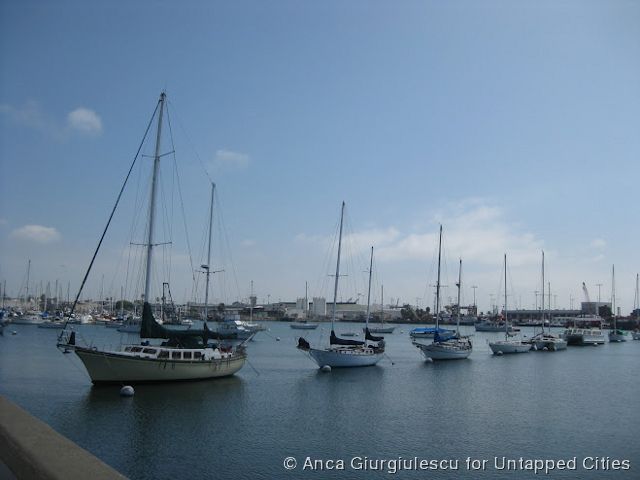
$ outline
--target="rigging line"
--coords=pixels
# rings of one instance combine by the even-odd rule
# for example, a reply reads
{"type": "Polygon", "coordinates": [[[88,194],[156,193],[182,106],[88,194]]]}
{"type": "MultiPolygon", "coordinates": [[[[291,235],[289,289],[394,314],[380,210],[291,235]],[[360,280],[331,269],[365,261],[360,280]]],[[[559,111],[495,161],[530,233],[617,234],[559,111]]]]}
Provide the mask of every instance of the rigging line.
{"type": "MultiPolygon", "coordinates": [[[[214,183],[207,169],[201,159],[194,145],[184,127],[180,119],[180,117],[176,112],[175,114],[178,125],[179,125],[188,142],[193,150],[196,157],[206,176],[210,183],[214,183]]],[[[167,100],[169,104],[173,107],[172,101],[167,100]]]]}
{"type": "Polygon", "coordinates": [[[76,307],[81,294],[101,246],[114,215],[123,193],[129,178],[138,158],[139,155],[157,112],[160,105],[160,101],[158,101],[151,118],[148,124],[140,144],[128,172],[124,182],[120,190],[117,198],[100,239],[84,277],[71,309],[63,328],[65,329],[76,307]]]}
{"type": "Polygon", "coordinates": [[[231,268],[236,288],[236,292],[237,298],[240,298],[240,291],[235,264],[233,260],[228,233],[225,227],[225,224],[222,205],[218,195],[218,191],[217,187],[214,193],[215,197],[218,207],[218,218],[219,224],[223,233],[226,246],[228,252],[231,265],[231,268]]]}
{"type": "Polygon", "coordinates": [[[183,220],[183,224],[185,231],[185,235],[189,256],[189,260],[191,269],[192,279],[195,283],[195,269],[193,263],[192,252],[186,222],[186,218],[179,174],[177,167],[177,163],[176,159],[174,142],[171,118],[168,114],[168,109],[167,112],[167,117],[170,136],[171,143],[173,152],[174,166],[175,175],[177,180],[178,190],[183,220]]]}

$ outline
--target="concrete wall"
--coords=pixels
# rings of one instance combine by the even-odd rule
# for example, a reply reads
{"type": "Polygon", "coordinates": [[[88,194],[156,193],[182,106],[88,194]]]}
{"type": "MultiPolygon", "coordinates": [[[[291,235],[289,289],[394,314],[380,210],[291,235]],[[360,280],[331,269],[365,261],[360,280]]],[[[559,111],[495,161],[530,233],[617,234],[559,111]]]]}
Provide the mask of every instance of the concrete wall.
{"type": "Polygon", "coordinates": [[[18,479],[41,480],[85,479],[98,480],[125,479],[121,474],[94,456],[5,398],[0,395],[0,459],[18,479]]]}

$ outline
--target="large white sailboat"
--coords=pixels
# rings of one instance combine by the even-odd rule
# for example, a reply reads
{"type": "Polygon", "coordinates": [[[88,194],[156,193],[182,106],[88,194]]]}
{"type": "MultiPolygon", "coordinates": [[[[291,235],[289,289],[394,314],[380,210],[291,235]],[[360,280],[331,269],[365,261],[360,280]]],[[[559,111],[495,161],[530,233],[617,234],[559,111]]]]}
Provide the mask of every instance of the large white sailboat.
{"type": "MultiPolygon", "coordinates": [[[[92,346],[82,346],[76,343],[76,332],[62,331],[58,341],[58,347],[66,351],[73,350],[83,363],[93,383],[132,383],[199,380],[232,375],[245,365],[246,353],[243,344],[235,348],[225,348],[209,341],[218,338],[216,333],[209,330],[205,321],[203,330],[173,330],[160,325],[154,318],[149,301],[151,288],[154,235],[155,208],[159,169],[162,126],[166,97],[164,91],[160,96],[154,115],[158,119],[148,215],[146,247],[146,268],[144,280],[144,300],[140,336],[146,339],[161,339],[162,343],[155,345],[148,341],[115,349],[102,349],[92,346]]],[[[101,240],[95,252],[69,315],[71,317],[100,247],[101,240]]],[[[103,233],[103,239],[120,198],[120,194],[103,233]]]]}
{"type": "Polygon", "coordinates": [[[504,280],[505,284],[504,289],[504,303],[505,339],[488,343],[489,346],[494,354],[498,355],[516,353],[525,353],[530,351],[531,345],[520,340],[510,339],[507,324],[508,326],[507,305],[507,266],[506,253],[504,256],[504,265],[505,273],[504,280]]]}
{"type": "Polygon", "coordinates": [[[436,289],[436,316],[435,331],[432,343],[423,343],[418,340],[413,339],[412,344],[420,350],[426,360],[447,360],[464,359],[468,358],[472,351],[472,345],[469,338],[460,336],[459,327],[460,311],[459,313],[461,280],[461,273],[462,259],[459,264],[458,295],[457,322],[456,331],[454,335],[446,336],[440,336],[439,332],[440,303],[440,271],[441,257],[442,235],[442,226],[440,226],[438,260],[438,269],[436,289]]]}
{"type": "Polygon", "coordinates": [[[626,342],[628,336],[626,332],[617,328],[617,317],[615,301],[615,267],[613,264],[612,269],[612,307],[613,327],[610,331],[608,335],[610,343],[615,343],[626,342]]]}
{"type": "MultiPolygon", "coordinates": [[[[340,260],[345,203],[342,202],[335,278],[333,303],[331,321],[331,331],[329,343],[329,347],[322,349],[312,347],[307,340],[301,337],[298,340],[297,348],[309,354],[319,367],[352,367],[373,366],[381,360],[384,354],[384,338],[372,336],[367,328],[365,332],[365,340],[361,341],[338,338],[335,333],[336,310],[337,296],[340,273],[340,260]]],[[[374,253],[372,249],[371,266],[374,253]]]]}
{"type": "MultiPolygon", "coordinates": [[[[541,308],[542,316],[542,331],[533,337],[530,341],[534,350],[539,351],[554,351],[565,350],[567,347],[567,341],[563,338],[561,338],[551,333],[551,321],[548,322],[548,331],[545,332],[545,274],[544,251],[542,251],[542,304],[541,308]]],[[[549,290],[549,297],[551,293],[549,290]]]]}

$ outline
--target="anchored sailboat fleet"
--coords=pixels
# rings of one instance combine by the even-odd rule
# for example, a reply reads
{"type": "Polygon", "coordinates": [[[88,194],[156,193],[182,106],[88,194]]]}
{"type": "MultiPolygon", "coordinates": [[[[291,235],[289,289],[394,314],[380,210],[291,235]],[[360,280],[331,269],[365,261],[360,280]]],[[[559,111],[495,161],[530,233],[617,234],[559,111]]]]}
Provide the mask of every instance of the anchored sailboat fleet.
{"type": "MultiPolygon", "coordinates": [[[[140,338],[164,340],[158,345],[152,345],[148,341],[141,344],[127,345],[119,349],[102,349],[91,346],[77,345],[75,332],[63,331],[58,339],[58,347],[66,351],[71,350],[78,356],[84,365],[93,383],[133,383],[167,381],[199,380],[232,375],[242,368],[246,360],[246,352],[243,344],[233,348],[224,348],[218,344],[210,342],[220,336],[208,329],[206,317],[203,330],[173,330],[165,327],[156,322],[149,302],[151,289],[155,222],[157,188],[160,159],[162,155],[160,151],[163,117],[165,109],[166,95],[162,92],[153,116],[158,115],[157,130],[150,196],[150,206],[148,212],[144,298],[140,338]]],[[[73,305],[72,313],[78,301],[82,286],[73,305]]],[[[87,280],[91,264],[83,282],[87,280]]],[[[209,273],[207,264],[207,291],[209,273]]],[[[97,255],[100,244],[93,257],[97,255]]]]}

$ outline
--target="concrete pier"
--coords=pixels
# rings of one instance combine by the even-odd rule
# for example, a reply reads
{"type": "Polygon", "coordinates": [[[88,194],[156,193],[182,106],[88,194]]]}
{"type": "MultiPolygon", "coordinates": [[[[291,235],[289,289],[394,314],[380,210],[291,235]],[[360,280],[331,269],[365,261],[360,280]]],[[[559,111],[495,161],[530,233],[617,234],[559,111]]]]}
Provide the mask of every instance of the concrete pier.
{"type": "Polygon", "coordinates": [[[6,468],[18,479],[41,480],[85,479],[100,480],[125,479],[125,477],[93,455],[58,433],[50,427],[4,397],[0,395],[0,460],[6,469],[0,464],[0,477],[7,478],[6,468]]]}

